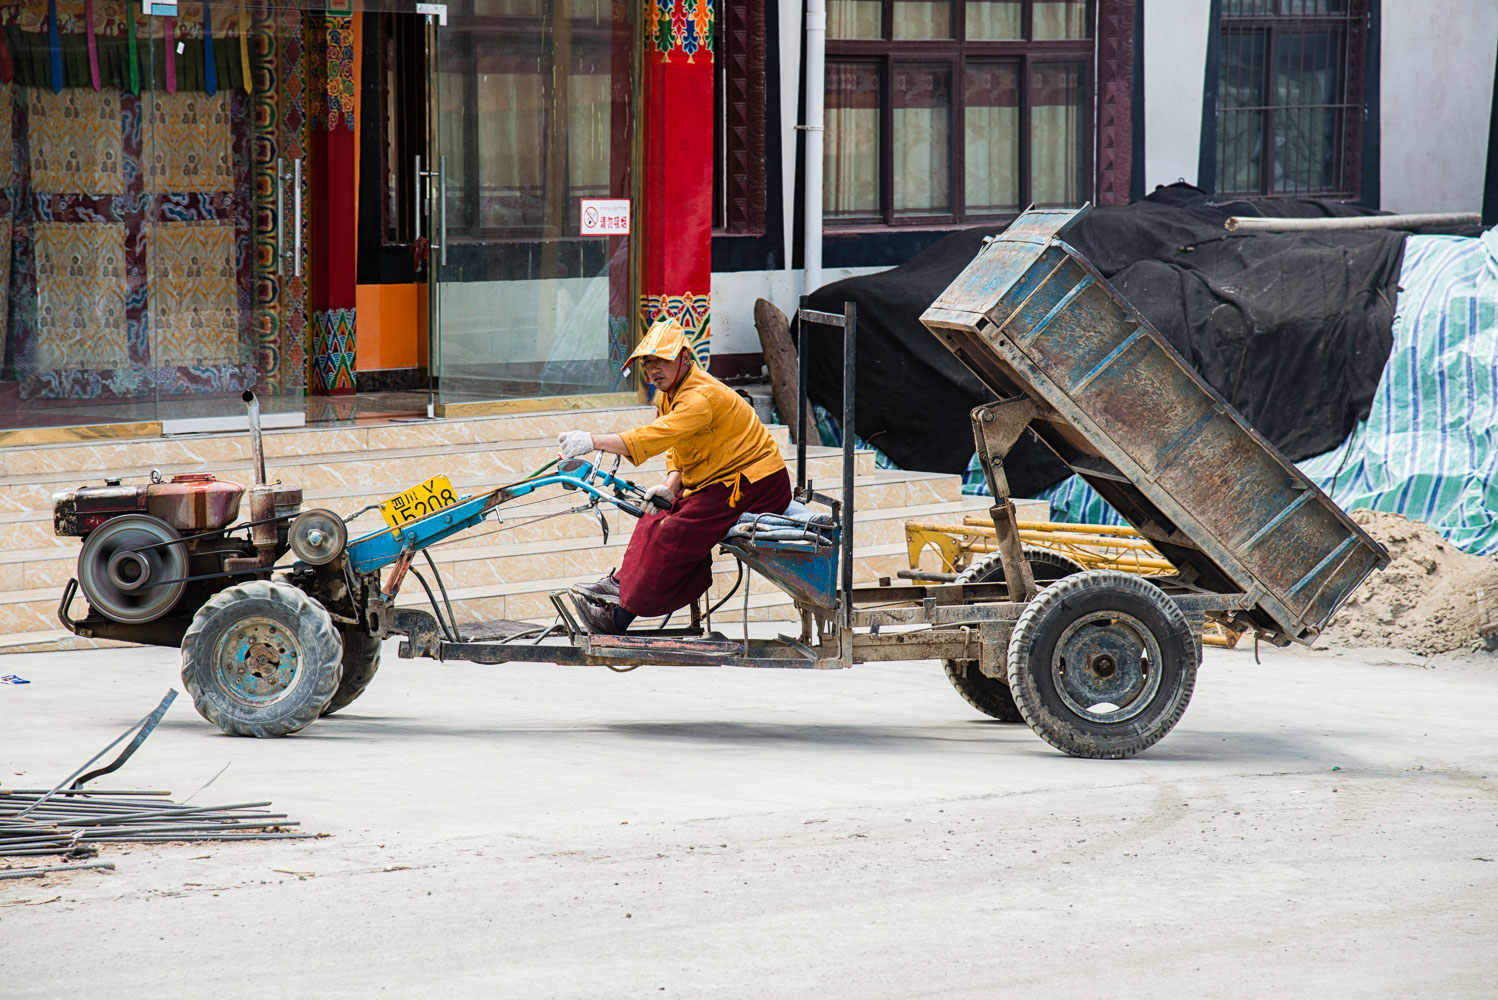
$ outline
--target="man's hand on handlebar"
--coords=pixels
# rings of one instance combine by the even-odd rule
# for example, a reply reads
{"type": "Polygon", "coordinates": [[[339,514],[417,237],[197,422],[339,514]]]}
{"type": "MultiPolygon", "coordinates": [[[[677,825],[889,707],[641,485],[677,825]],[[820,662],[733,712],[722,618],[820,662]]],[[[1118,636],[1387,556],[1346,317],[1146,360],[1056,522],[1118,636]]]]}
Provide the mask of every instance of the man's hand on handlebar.
{"type": "Polygon", "coordinates": [[[675,494],[668,486],[662,484],[651,487],[645,491],[644,498],[645,502],[652,505],[661,510],[669,510],[674,502],[675,494]]]}
{"type": "Polygon", "coordinates": [[[578,458],[588,454],[594,450],[593,437],[589,432],[577,430],[563,432],[558,438],[560,458],[565,459],[578,458]]]}

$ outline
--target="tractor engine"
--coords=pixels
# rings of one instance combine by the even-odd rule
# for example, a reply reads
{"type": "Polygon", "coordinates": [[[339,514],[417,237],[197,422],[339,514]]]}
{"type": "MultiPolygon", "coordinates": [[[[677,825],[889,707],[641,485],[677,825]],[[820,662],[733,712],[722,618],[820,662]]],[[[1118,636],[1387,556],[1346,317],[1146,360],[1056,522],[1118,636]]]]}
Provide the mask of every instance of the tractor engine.
{"type": "Polygon", "coordinates": [[[258,483],[249,489],[206,473],[178,474],[164,480],[153,470],[148,483],[125,485],[118,479],[107,480],[103,486],[83,486],[53,494],[54,531],[58,536],[83,538],[75,576],[91,610],[85,618],[73,622],[66,613],[73,591],[71,584],[59,612],[65,626],[79,635],[167,645],[178,644],[193,615],[212,594],[237,582],[267,577],[278,558],[288,550],[289,521],[301,510],[302,489],[266,482],[257,406],[251,394],[246,393],[258,483]],[[246,523],[232,528],[245,505],[246,523]]]}

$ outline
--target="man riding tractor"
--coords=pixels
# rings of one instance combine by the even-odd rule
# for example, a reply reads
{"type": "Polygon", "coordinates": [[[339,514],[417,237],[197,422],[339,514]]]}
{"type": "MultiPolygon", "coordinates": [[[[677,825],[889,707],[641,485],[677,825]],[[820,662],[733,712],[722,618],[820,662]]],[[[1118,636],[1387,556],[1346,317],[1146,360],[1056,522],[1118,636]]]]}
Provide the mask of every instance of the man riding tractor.
{"type": "Polygon", "coordinates": [[[574,429],[558,436],[562,459],[583,456],[597,450],[624,456],[635,466],[664,451],[668,470],[664,482],[647,490],[646,514],[636,526],[619,569],[592,583],[570,587],[581,620],[592,633],[622,634],[636,617],[660,617],[691,603],[711,586],[712,551],[743,513],[784,513],[791,500],[789,477],[778,447],[749,403],[695,363],[684,330],[673,317],[658,319],[622,367],[625,373],[638,358],[655,393],[658,415],[651,423],[617,434],[596,434],[574,429]],[[657,497],[670,506],[662,512],[651,507],[657,497]]]}

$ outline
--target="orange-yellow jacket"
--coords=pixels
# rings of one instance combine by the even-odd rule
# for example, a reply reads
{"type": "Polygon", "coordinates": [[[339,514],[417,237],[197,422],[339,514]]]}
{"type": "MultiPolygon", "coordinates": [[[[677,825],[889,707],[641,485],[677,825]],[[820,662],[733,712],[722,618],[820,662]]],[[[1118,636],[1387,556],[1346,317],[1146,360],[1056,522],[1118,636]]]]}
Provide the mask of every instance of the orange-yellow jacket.
{"type": "Polygon", "coordinates": [[[751,406],[740,396],[694,363],[672,394],[657,394],[658,417],[649,424],[622,433],[630,462],[637,465],[664,451],[668,470],[681,473],[683,496],[720,482],[731,487],[730,506],[737,505],[740,476],[752,483],[785,468],[779,449],[751,406]]]}

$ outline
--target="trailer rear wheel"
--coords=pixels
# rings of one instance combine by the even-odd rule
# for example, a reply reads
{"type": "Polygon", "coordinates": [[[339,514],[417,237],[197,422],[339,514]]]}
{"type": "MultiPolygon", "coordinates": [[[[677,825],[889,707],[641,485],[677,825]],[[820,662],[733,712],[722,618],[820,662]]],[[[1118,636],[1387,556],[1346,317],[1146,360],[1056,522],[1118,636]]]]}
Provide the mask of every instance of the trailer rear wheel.
{"type": "MultiPolygon", "coordinates": [[[[1008,723],[1021,723],[1025,721],[1016,706],[1006,679],[983,675],[976,660],[942,660],[946,676],[957,691],[972,707],[998,721],[1008,723]]],[[[1084,571],[1081,565],[1063,554],[1037,546],[1024,546],[1024,552],[1038,587],[1044,587],[1064,577],[1084,571]]],[[[1005,578],[999,552],[992,552],[977,560],[957,577],[957,583],[987,583],[1004,582],[1005,578]]]]}
{"type": "Polygon", "coordinates": [[[1053,746],[1075,757],[1125,758],[1147,749],[1170,731],[1185,711],[1194,688],[1199,653],[1183,611],[1159,587],[1138,576],[1101,569],[1072,576],[1044,590],[1025,608],[1011,636],[1007,657],[1008,681],[1017,709],[1034,731],[1053,746]]]}
{"type": "Polygon", "coordinates": [[[258,579],[221,590],[198,610],[184,637],[182,680],[200,714],[229,735],[272,737],[296,732],[317,719],[337,691],[342,675],[343,642],[324,607],[295,586],[258,579]]]}
{"type": "MultiPolygon", "coordinates": [[[[1034,545],[1023,545],[1023,552],[1031,568],[1037,587],[1042,588],[1060,579],[1085,571],[1080,563],[1057,551],[1034,545]]],[[[1006,582],[999,553],[995,551],[984,555],[960,574],[955,583],[983,583],[1006,582]]]]}
{"type": "Polygon", "coordinates": [[[332,699],[322,711],[322,715],[326,716],[342,709],[362,695],[379,668],[381,655],[381,640],[358,626],[341,625],[337,627],[343,639],[342,678],[332,699]]]}

